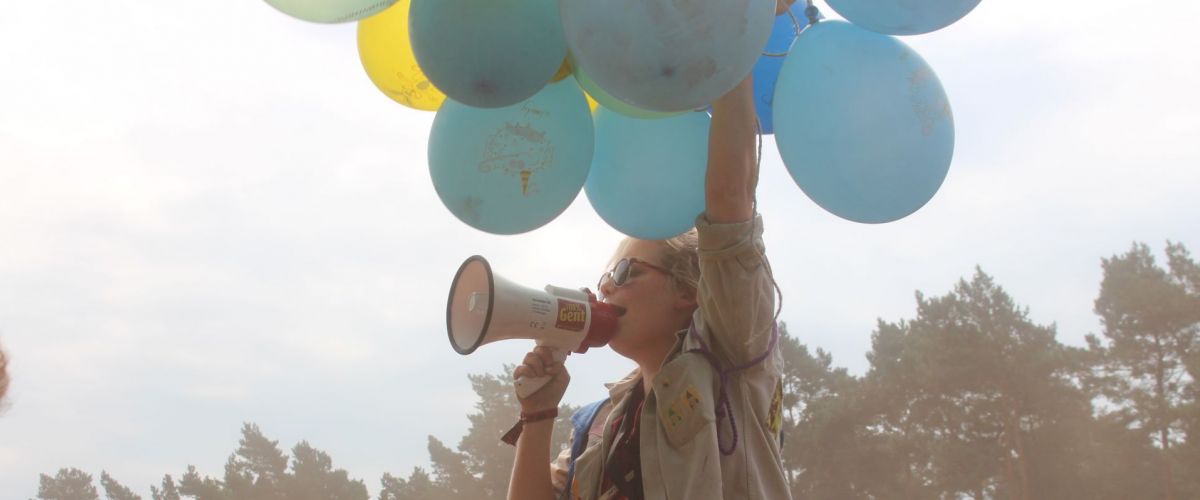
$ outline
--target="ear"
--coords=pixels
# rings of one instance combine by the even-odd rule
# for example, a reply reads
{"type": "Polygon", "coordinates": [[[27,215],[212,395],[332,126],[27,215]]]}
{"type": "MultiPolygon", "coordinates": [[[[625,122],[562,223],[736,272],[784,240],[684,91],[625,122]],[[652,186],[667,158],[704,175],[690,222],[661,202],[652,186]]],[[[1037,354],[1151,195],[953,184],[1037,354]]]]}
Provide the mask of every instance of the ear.
{"type": "Polygon", "coordinates": [[[697,294],[696,290],[688,286],[681,286],[677,283],[673,283],[673,287],[675,292],[675,307],[682,310],[693,310],[698,307],[697,294]]]}

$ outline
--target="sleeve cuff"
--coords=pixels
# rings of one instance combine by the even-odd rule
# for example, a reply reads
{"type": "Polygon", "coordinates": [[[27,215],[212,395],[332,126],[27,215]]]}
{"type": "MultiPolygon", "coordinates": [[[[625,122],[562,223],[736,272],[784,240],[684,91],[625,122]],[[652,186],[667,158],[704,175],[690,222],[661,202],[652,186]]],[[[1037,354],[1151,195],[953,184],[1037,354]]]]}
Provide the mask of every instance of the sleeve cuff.
{"type": "Polygon", "coordinates": [[[695,221],[699,243],[699,252],[702,257],[718,257],[723,255],[734,254],[745,248],[753,246],[756,241],[760,241],[763,233],[762,217],[758,213],[751,219],[746,221],[733,223],[710,223],[705,214],[701,213],[695,221]]]}

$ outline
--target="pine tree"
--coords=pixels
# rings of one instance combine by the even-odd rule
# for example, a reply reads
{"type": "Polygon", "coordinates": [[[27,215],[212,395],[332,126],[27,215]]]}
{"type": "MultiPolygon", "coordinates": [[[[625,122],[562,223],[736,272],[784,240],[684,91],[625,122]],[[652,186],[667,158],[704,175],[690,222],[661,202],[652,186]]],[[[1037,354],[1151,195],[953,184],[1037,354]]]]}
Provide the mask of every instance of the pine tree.
{"type": "Polygon", "coordinates": [[[1054,327],[1034,324],[991,277],[978,270],[970,282],[961,280],[950,295],[927,299],[918,292],[917,318],[896,324],[881,323],[873,338],[869,382],[880,401],[885,402],[879,426],[900,456],[907,458],[901,490],[907,498],[955,497],[990,498],[1086,498],[1077,486],[1081,471],[1071,467],[1083,438],[1070,431],[1090,418],[1088,399],[1078,384],[1081,354],[1056,342],[1054,327]],[[1057,439],[1057,446],[1043,446],[1050,439],[1057,439]]]}
{"type": "Polygon", "coordinates": [[[161,489],[152,485],[151,488],[151,494],[152,500],[181,500],[180,493],[173,478],[168,474],[163,477],[161,485],[161,489]]]}
{"type": "Polygon", "coordinates": [[[236,500],[256,500],[285,499],[283,484],[289,458],[278,448],[278,442],[267,439],[256,424],[244,423],[242,431],[242,437],[239,442],[239,447],[226,463],[224,483],[230,497],[236,500]]]}
{"type": "Polygon", "coordinates": [[[783,386],[783,458],[794,498],[866,498],[875,488],[879,472],[886,460],[875,448],[879,445],[868,431],[860,400],[861,382],[848,374],[844,368],[833,368],[831,355],[818,348],[814,354],[789,333],[786,324],[781,324],[779,348],[784,361],[783,386]]]}
{"type": "MultiPolygon", "coordinates": [[[[479,399],[475,404],[476,412],[467,415],[471,425],[455,451],[433,436],[429,436],[428,446],[431,462],[431,474],[416,468],[407,481],[389,475],[395,494],[417,494],[411,485],[423,485],[425,480],[432,479],[432,495],[440,500],[501,500],[506,498],[509,479],[514,459],[514,449],[499,440],[519,417],[519,405],[514,392],[510,375],[516,366],[505,365],[501,374],[485,374],[468,376],[479,399]]],[[[555,455],[567,446],[570,430],[569,418],[576,409],[569,405],[561,405],[551,441],[560,447],[551,451],[555,455]]]]}
{"type": "Polygon", "coordinates": [[[102,471],[101,480],[101,484],[108,500],[141,500],[140,496],[133,493],[133,491],[118,482],[105,471],[102,471]]]}
{"type": "Polygon", "coordinates": [[[94,485],[92,476],[81,470],[74,468],[61,468],[53,478],[41,473],[40,478],[40,484],[37,499],[44,500],[99,500],[97,489],[94,485]]]}
{"type": "Polygon", "coordinates": [[[352,480],[344,469],[333,469],[332,460],[325,452],[313,448],[305,440],[293,447],[291,473],[284,480],[285,497],[289,500],[368,500],[369,496],[365,484],[360,480],[352,480]]]}
{"type": "Polygon", "coordinates": [[[382,488],[378,500],[439,500],[446,498],[446,494],[434,484],[426,470],[415,466],[413,471],[407,480],[395,477],[385,472],[381,480],[382,488]]]}
{"type": "Polygon", "coordinates": [[[1158,450],[1158,483],[1153,494],[1169,500],[1176,497],[1173,448],[1183,442],[1190,409],[1195,406],[1194,370],[1188,371],[1197,350],[1197,333],[1200,322],[1200,302],[1196,293],[1200,272],[1181,245],[1168,245],[1169,272],[1158,266],[1146,244],[1135,243],[1127,253],[1102,260],[1104,275],[1099,296],[1095,302],[1095,311],[1101,318],[1106,345],[1094,336],[1088,340],[1092,348],[1103,356],[1107,381],[1105,395],[1116,407],[1114,411],[1127,427],[1142,432],[1158,450]]]}
{"type": "Polygon", "coordinates": [[[201,476],[193,465],[189,465],[186,470],[179,483],[178,494],[182,496],[190,496],[197,500],[235,500],[235,497],[227,492],[225,484],[212,478],[201,476]]]}

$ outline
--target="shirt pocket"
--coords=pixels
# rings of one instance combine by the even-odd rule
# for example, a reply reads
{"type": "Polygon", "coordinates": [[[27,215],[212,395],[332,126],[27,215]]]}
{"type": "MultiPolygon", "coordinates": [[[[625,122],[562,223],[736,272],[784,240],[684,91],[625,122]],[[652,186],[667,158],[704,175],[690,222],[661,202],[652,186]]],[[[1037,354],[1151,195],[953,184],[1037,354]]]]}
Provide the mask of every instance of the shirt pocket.
{"type": "Polygon", "coordinates": [[[656,416],[658,422],[670,445],[675,448],[683,447],[692,441],[701,430],[711,426],[715,419],[715,408],[713,390],[713,373],[706,360],[696,354],[682,354],[667,364],[655,378],[656,416]]]}

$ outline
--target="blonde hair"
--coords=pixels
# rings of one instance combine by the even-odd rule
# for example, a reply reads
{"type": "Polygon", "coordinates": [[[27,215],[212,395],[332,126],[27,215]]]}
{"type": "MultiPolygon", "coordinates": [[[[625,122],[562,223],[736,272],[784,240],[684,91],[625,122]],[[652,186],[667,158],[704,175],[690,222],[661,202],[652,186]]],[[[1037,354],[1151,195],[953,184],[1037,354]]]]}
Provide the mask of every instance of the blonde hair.
{"type": "Polygon", "coordinates": [[[654,263],[669,271],[674,285],[689,290],[694,293],[698,288],[700,277],[700,273],[698,249],[699,244],[697,232],[694,228],[679,235],[664,240],[640,240],[629,236],[620,242],[609,264],[610,268],[618,260],[623,257],[627,250],[634,242],[643,241],[653,244],[659,251],[661,262],[654,263]]]}

